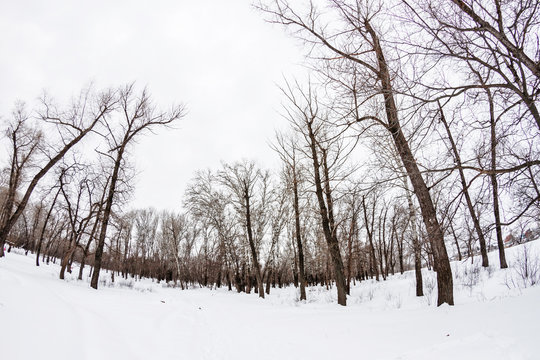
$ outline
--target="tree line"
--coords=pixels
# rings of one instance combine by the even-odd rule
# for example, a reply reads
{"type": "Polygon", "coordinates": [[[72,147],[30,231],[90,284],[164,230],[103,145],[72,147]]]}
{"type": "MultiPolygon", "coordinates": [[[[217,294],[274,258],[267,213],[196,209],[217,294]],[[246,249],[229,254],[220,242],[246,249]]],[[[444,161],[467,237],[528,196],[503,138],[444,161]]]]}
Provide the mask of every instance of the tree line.
{"type": "Polygon", "coordinates": [[[39,254],[58,256],[61,260],[60,279],[64,278],[66,267],[70,272],[70,266],[76,253],[82,251],[81,272],[88,254],[92,251],[93,269],[91,286],[97,289],[106,240],[110,233],[109,224],[115,206],[121,205],[122,199],[129,191],[130,166],[126,155],[135,137],[158,126],[165,126],[183,117],[184,113],[183,105],[174,107],[168,112],[160,112],[153,103],[147,90],[138,91],[132,83],[122,87],[97,92],[90,88],[83,90],[67,108],[60,107],[50,96],[44,94],[37,109],[30,110],[22,103],[17,104],[7,124],[5,133],[8,145],[9,165],[2,170],[2,210],[0,220],[0,257],[5,256],[4,251],[6,240],[36,253],[36,263],[39,267],[39,254]],[[76,145],[96,146],[97,160],[82,152],[76,145]],[[37,196],[41,199],[37,202],[30,202],[31,195],[37,196]]]}

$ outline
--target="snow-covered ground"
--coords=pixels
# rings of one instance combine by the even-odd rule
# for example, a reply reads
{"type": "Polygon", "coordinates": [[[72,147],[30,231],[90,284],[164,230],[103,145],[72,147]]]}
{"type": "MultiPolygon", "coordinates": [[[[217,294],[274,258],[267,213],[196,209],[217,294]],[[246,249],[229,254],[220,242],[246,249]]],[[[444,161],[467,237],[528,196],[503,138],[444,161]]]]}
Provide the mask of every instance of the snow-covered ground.
{"type": "MultiPolygon", "coordinates": [[[[86,281],[58,280],[58,265],[34,267],[34,256],[25,256],[15,251],[0,260],[0,359],[252,359],[409,359],[413,360],[476,359],[540,359],[540,286],[525,288],[515,269],[498,270],[497,253],[490,253],[491,268],[480,270],[478,257],[474,263],[453,263],[456,306],[435,307],[436,289],[433,273],[426,270],[424,276],[426,296],[422,299],[414,296],[414,272],[393,276],[387,281],[366,281],[354,286],[346,308],[335,304],[335,289],[309,288],[307,302],[300,302],[295,288],[275,289],[264,301],[253,294],[238,294],[224,290],[194,289],[183,291],[145,280],[138,282],[117,279],[114,285],[102,284],[99,291],[92,290],[86,281]]],[[[524,247],[518,246],[506,250],[509,263],[516,264],[524,247]]],[[[529,254],[540,255],[540,240],[528,244],[529,254]]]]}

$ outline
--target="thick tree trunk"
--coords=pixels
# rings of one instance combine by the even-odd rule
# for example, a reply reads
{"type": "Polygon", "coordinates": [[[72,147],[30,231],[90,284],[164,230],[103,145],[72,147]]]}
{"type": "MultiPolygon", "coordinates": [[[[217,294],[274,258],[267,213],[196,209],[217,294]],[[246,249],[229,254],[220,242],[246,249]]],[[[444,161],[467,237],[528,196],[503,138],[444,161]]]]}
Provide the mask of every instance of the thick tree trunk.
{"type": "MultiPolygon", "coordinates": [[[[333,265],[335,274],[338,297],[338,304],[346,306],[346,288],[343,263],[336,235],[334,229],[331,228],[330,219],[327,207],[325,203],[320,172],[320,165],[317,152],[317,142],[312,127],[312,123],[308,122],[308,133],[310,141],[310,145],[314,172],[316,191],[322,223],[323,232],[325,237],[330,255],[333,265]]],[[[328,198],[331,194],[326,194],[328,198]]]]}
{"type": "Polygon", "coordinates": [[[76,245],[72,243],[74,242],[73,241],[74,240],[70,241],[70,246],[62,258],[61,263],[61,268],[59,276],[59,278],[63,280],[65,277],[65,271],[69,264],[69,260],[72,255],[76,249],[76,245]]]}
{"type": "Polygon", "coordinates": [[[83,278],[83,273],[86,261],[86,258],[87,254],[85,251],[82,256],[81,263],[78,275],[78,280],[82,280],[83,278]]]}
{"type": "Polygon", "coordinates": [[[272,269],[270,268],[266,277],[266,294],[269,295],[270,293],[271,283],[272,269]]]}
{"type": "Polygon", "coordinates": [[[227,267],[226,280],[228,291],[232,291],[232,289],[231,274],[230,276],[231,270],[228,268],[227,267]]]}
{"type": "Polygon", "coordinates": [[[444,240],[443,232],[437,218],[435,209],[429,192],[406,138],[402,131],[398,116],[397,108],[394,97],[394,92],[391,83],[391,78],[379,39],[371,24],[366,19],[365,23],[366,29],[372,38],[373,44],[379,67],[378,71],[378,75],[381,82],[385,105],[385,110],[388,123],[388,127],[404,166],[410,179],[419,202],[423,219],[432,247],[437,275],[438,298],[437,305],[445,304],[454,305],[452,272],[444,240]]]}
{"type": "Polygon", "coordinates": [[[409,220],[411,224],[412,242],[414,257],[415,276],[416,282],[416,296],[423,296],[423,281],[421,269],[421,261],[422,257],[420,241],[416,224],[416,213],[409,188],[407,177],[403,177],[404,186],[409,210],[409,220]]]}
{"type": "Polygon", "coordinates": [[[246,224],[248,236],[248,240],[254,265],[259,297],[264,298],[264,287],[262,277],[261,270],[253,237],[251,219],[250,199],[249,195],[249,190],[246,185],[244,196],[245,196],[246,216],[246,224]]]}
{"type": "Polygon", "coordinates": [[[501,226],[500,215],[497,177],[495,173],[497,162],[497,158],[496,147],[497,143],[496,132],[496,121],[494,111],[494,105],[492,95],[490,89],[486,88],[486,92],[488,96],[490,114],[491,160],[491,167],[492,173],[490,176],[492,187],[493,203],[493,207],[495,222],[496,235],[499,252],[500,268],[503,269],[508,267],[505,256],[505,252],[501,226]]]}
{"type": "Polygon", "coordinates": [[[300,296],[300,300],[306,300],[306,283],[304,269],[304,260],[303,247],[301,237],[300,214],[299,205],[298,184],[296,176],[296,169],[293,169],[293,190],[294,196],[293,203],[295,219],[295,234],[298,251],[298,262],[299,274],[300,296]]]}
{"type": "Polygon", "coordinates": [[[101,223],[101,228],[95,253],[94,262],[94,268],[91,280],[91,287],[97,290],[98,286],[99,276],[102,264],[102,259],[108,225],[114,200],[114,196],[116,191],[116,185],[118,180],[120,167],[122,160],[125,147],[125,143],[118,151],[115,162],[105,206],[101,223]]]}

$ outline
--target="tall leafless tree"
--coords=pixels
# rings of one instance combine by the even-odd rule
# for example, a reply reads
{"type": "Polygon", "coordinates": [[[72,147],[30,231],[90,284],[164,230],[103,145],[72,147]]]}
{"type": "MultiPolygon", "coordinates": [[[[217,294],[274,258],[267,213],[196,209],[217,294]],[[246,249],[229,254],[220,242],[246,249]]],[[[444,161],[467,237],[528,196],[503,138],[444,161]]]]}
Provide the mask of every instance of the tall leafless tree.
{"type": "Polygon", "coordinates": [[[284,164],[284,174],[291,190],[293,195],[294,227],[294,233],[296,242],[298,261],[300,292],[300,300],[306,300],[306,283],[304,257],[304,252],[302,240],[300,217],[300,197],[301,169],[301,165],[299,159],[299,151],[297,148],[296,141],[294,137],[281,134],[276,134],[276,144],[271,147],[280,154],[279,155],[284,164]]]}
{"type": "MultiPolygon", "coordinates": [[[[43,108],[38,114],[42,122],[52,123],[58,130],[58,137],[55,141],[56,145],[42,145],[40,150],[44,153],[45,160],[38,165],[35,173],[29,176],[29,181],[25,190],[21,191],[22,197],[15,207],[9,203],[9,199],[15,195],[9,195],[7,204],[3,208],[2,222],[0,226],[0,258],[4,255],[3,250],[6,239],[10,231],[26,207],[34,190],[38,184],[53,167],[76,145],[95,128],[97,124],[105,120],[111,112],[115,110],[117,100],[114,91],[108,90],[95,94],[89,89],[81,92],[81,94],[67,110],[60,110],[46,97],[42,98],[43,108]]],[[[30,156],[36,152],[41,136],[36,130],[26,130],[27,115],[21,110],[17,110],[15,120],[16,126],[10,129],[10,137],[13,141],[13,150],[11,156],[13,178],[9,181],[14,184],[9,189],[15,192],[19,190],[17,182],[30,156]],[[21,131],[25,132],[24,136],[21,131]]]]}
{"type": "Polygon", "coordinates": [[[219,173],[219,178],[223,185],[227,187],[231,192],[233,201],[235,202],[237,210],[243,218],[247,238],[252,262],[254,267],[258,290],[259,297],[264,298],[264,288],[261,267],[259,260],[259,253],[255,241],[253,222],[253,212],[255,204],[256,191],[260,190],[260,186],[263,182],[265,176],[256,166],[254,162],[242,162],[230,165],[224,164],[224,170],[219,173]]]}
{"type": "Polygon", "coordinates": [[[289,83],[287,88],[282,91],[287,98],[289,103],[286,115],[294,129],[304,140],[308,158],[311,163],[313,181],[323,233],[332,262],[338,295],[338,304],[346,306],[346,282],[343,262],[340,250],[334,213],[334,203],[331,186],[330,168],[328,159],[330,150],[327,146],[329,142],[326,136],[327,113],[319,102],[315,89],[309,83],[307,91],[303,89],[297,82],[294,89],[289,83]]]}
{"type": "Polygon", "coordinates": [[[109,147],[104,154],[109,157],[113,164],[111,176],[101,222],[101,227],[97,243],[94,262],[94,269],[90,286],[97,290],[102,261],[103,251],[113,204],[121,174],[121,168],[125,161],[125,156],[134,140],[145,132],[150,131],[155,127],[168,125],[184,116],[184,106],[176,106],[169,112],[163,112],[157,111],[146,88],[138,94],[133,83],[118,90],[118,97],[119,111],[118,125],[109,120],[106,124],[106,131],[103,135],[109,143],[109,147]]]}
{"type": "Polygon", "coordinates": [[[269,21],[282,24],[293,29],[310,44],[318,48],[327,50],[331,53],[323,52],[320,56],[330,61],[338,59],[348,61],[361,70],[367,85],[375,90],[368,97],[381,96],[384,108],[385,118],[371,114],[357,117],[356,122],[369,120],[376,122],[388,130],[391,135],[411,182],[419,202],[423,220],[431,241],[437,274],[438,294],[438,305],[445,303],[454,305],[452,273],[443,234],[429,190],[403,131],[396,100],[397,94],[393,86],[393,78],[381,39],[380,33],[375,27],[380,8],[375,4],[369,4],[359,0],[350,2],[334,0],[328,2],[334,12],[330,15],[340,19],[339,28],[334,24],[331,28],[324,20],[328,20],[311,1],[305,12],[301,13],[287,1],[275,0],[268,6],[262,5],[258,7],[269,16],[269,21]],[[333,33],[330,29],[336,29],[333,33]]]}

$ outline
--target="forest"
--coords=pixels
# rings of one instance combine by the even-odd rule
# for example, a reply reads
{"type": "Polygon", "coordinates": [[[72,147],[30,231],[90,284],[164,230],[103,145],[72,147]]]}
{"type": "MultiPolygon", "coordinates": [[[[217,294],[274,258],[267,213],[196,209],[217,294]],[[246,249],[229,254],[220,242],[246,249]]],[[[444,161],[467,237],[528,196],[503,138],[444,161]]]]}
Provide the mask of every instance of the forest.
{"type": "MultiPolygon", "coordinates": [[[[162,107],[148,89],[135,82],[105,89],[86,86],[68,103],[57,102],[52,95],[44,93],[35,108],[18,102],[9,113],[4,108],[1,143],[5,150],[0,175],[0,257],[8,256],[14,247],[35,258],[35,266],[58,263],[60,280],[77,268],[79,279],[89,279],[91,288],[98,289],[107,279],[153,279],[179,289],[222,288],[263,298],[277,288],[296,287],[300,300],[309,300],[309,288],[318,285],[337,293],[337,304],[345,306],[352,287],[369,279],[383,282],[392,275],[414,270],[415,296],[424,296],[423,266],[436,273],[437,305],[455,305],[451,261],[479,261],[482,267],[509,268],[504,248],[540,237],[540,111],[540,3],[527,0],[407,0],[387,2],[355,0],[304,1],[268,0],[253,5],[260,18],[296,39],[305,56],[306,76],[276,78],[283,102],[278,115],[286,119],[288,126],[268,135],[269,148],[281,165],[273,169],[248,156],[194,173],[176,210],[130,207],[137,171],[132,153],[140,138],[155,136],[155,131],[190,121],[189,103],[162,107]],[[497,250],[497,259],[487,257],[491,250],[497,250]]],[[[181,157],[187,154],[162,154],[166,157],[181,157]]]]}

